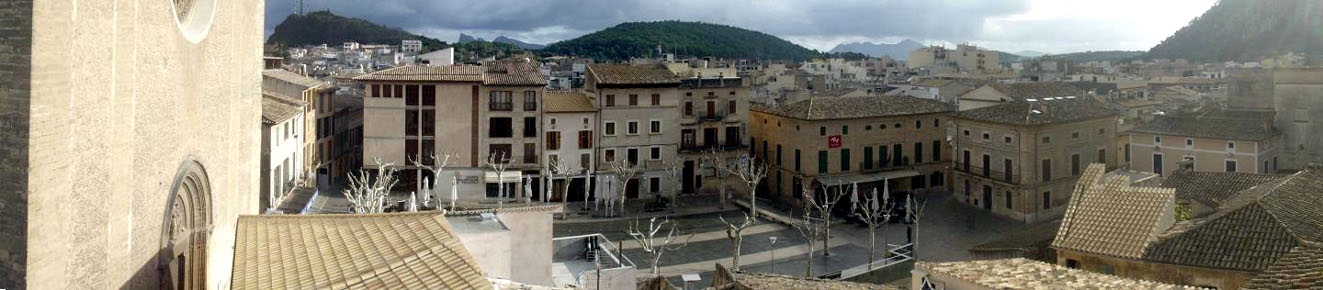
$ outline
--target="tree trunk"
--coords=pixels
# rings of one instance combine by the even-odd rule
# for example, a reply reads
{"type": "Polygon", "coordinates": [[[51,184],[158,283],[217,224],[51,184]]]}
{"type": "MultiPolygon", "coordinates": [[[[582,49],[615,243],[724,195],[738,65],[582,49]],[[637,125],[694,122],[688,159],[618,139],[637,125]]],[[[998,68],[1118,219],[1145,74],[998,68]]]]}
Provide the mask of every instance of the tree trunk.
{"type": "Polygon", "coordinates": [[[832,256],[829,250],[830,238],[830,231],[831,213],[829,209],[824,213],[823,224],[823,251],[824,257],[832,256]]]}
{"type": "Polygon", "coordinates": [[[873,270],[873,266],[875,254],[875,237],[876,233],[875,231],[876,227],[874,222],[869,222],[868,224],[870,236],[869,255],[869,265],[868,270],[873,270]]]}
{"type": "Polygon", "coordinates": [[[750,185],[748,189],[749,189],[750,204],[750,213],[751,217],[756,218],[757,214],[756,209],[757,209],[756,202],[756,185],[750,185]]]}
{"type": "Polygon", "coordinates": [[[816,245],[810,240],[808,247],[809,249],[808,255],[806,261],[806,273],[805,278],[813,278],[812,271],[812,267],[813,261],[812,261],[814,253],[814,248],[816,245]]]}
{"type": "Polygon", "coordinates": [[[738,231],[736,233],[736,238],[733,239],[734,253],[732,260],[732,271],[739,271],[740,267],[740,262],[742,239],[742,235],[741,237],[738,231]]]}
{"type": "Polygon", "coordinates": [[[725,180],[726,178],[719,173],[719,194],[720,200],[719,209],[723,209],[728,205],[725,180]]]}
{"type": "Polygon", "coordinates": [[[658,265],[661,254],[659,251],[657,254],[653,256],[652,261],[652,275],[655,277],[660,276],[660,270],[658,265]]]}

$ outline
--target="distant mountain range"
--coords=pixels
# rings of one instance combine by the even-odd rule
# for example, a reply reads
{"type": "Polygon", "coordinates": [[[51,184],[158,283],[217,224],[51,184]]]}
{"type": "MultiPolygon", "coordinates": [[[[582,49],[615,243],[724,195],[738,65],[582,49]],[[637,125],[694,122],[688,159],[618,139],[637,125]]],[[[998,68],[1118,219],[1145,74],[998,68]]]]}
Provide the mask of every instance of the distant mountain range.
{"type": "Polygon", "coordinates": [[[1047,55],[1047,53],[1029,50],[1024,50],[1020,51],[1013,53],[1021,57],[1039,57],[1045,55],[1047,55]]]}
{"type": "Polygon", "coordinates": [[[1124,61],[1141,57],[1146,53],[1143,51],[1089,51],[1085,52],[1081,52],[1051,55],[1051,57],[1064,59],[1073,62],[1104,61],[1113,62],[1124,61]]]}
{"type": "Polygon", "coordinates": [[[659,21],[655,22],[632,22],[624,23],[573,39],[558,42],[549,45],[542,50],[546,54],[570,55],[612,60],[625,60],[635,57],[656,56],[658,47],[665,53],[675,53],[680,56],[710,56],[724,58],[742,58],[776,60],[805,60],[823,56],[820,52],[806,48],[777,37],[760,32],[724,25],[696,22],[670,21],[659,21]]]}
{"type": "Polygon", "coordinates": [[[845,52],[852,52],[861,53],[873,57],[887,56],[893,59],[902,60],[907,60],[908,54],[914,50],[924,47],[924,45],[912,40],[906,39],[900,42],[892,44],[884,43],[879,43],[857,42],[839,44],[828,52],[834,53],[845,52]]]}
{"type": "Polygon", "coordinates": [[[457,43],[464,43],[478,41],[485,41],[484,39],[475,37],[462,33],[461,33],[456,42],[457,43]]]}
{"type": "Polygon", "coordinates": [[[1313,0],[1221,0],[1202,15],[1148,51],[1143,57],[1150,59],[1163,58],[1182,58],[1198,62],[1221,61],[1257,61],[1263,58],[1281,55],[1288,52],[1302,52],[1315,55],[1323,53],[1323,1],[1313,0]]]}
{"type": "Polygon", "coordinates": [[[545,48],[545,45],[529,43],[514,39],[503,36],[499,36],[492,40],[492,42],[503,43],[508,43],[527,50],[539,50],[545,48]]]}

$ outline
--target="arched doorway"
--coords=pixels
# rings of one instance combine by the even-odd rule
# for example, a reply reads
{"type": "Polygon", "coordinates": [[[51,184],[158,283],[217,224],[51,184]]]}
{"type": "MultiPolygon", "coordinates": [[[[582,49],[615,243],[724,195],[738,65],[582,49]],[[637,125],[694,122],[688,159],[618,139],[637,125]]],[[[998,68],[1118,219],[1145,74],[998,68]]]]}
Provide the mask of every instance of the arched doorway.
{"type": "Polygon", "coordinates": [[[193,160],[188,160],[180,167],[174,181],[165,215],[158,265],[161,272],[161,284],[163,289],[205,289],[207,244],[211,228],[211,197],[209,180],[201,164],[193,160]]]}

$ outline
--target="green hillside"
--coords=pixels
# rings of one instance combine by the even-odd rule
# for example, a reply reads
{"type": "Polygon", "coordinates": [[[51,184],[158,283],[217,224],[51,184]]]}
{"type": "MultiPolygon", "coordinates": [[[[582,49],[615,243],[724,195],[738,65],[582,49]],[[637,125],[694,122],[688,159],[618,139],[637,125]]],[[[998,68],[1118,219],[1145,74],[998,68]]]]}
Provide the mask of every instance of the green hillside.
{"type": "Polygon", "coordinates": [[[1144,58],[1184,58],[1188,60],[1201,62],[1218,61],[1257,61],[1266,57],[1276,56],[1289,52],[1303,52],[1307,54],[1323,54],[1323,1],[1313,0],[1221,0],[1206,12],[1153,48],[1146,54],[1144,58]]]}
{"type": "Polygon", "coordinates": [[[526,51],[509,43],[496,43],[484,41],[475,41],[457,44],[450,44],[433,38],[412,34],[401,29],[382,26],[362,19],[340,16],[327,11],[318,11],[304,15],[292,14],[274,28],[273,34],[267,39],[267,45],[277,47],[293,47],[324,44],[335,46],[347,41],[354,41],[367,44],[399,44],[401,40],[414,39],[423,41],[423,51],[431,51],[455,46],[455,56],[457,62],[469,62],[488,57],[501,57],[521,53],[526,51]]]}
{"type": "Polygon", "coordinates": [[[726,58],[745,58],[787,60],[805,60],[821,56],[822,54],[768,34],[730,26],[697,22],[667,21],[657,22],[636,22],[624,23],[574,39],[557,42],[546,47],[543,51],[548,54],[570,55],[612,60],[625,60],[635,57],[657,56],[656,50],[659,44],[665,53],[675,53],[679,56],[710,56],[726,58]]]}

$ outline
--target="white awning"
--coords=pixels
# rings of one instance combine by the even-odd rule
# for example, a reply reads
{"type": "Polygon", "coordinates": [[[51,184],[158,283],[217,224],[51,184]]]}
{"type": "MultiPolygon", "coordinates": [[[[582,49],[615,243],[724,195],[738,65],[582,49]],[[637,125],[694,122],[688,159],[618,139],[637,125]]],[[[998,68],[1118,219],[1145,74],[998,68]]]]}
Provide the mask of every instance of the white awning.
{"type": "Polygon", "coordinates": [[[854,174],[827,176],[820,177],[816,180],[821,184],[829,186],[835,186],[852,184],[873,182],[883,180],[919,176],[919,172],[912,170],[896,170],[894,171],[886,171],[873,173],[859,174],[854,174]]]}
{"type": "Polygon", "coordinates": [[[493,171],[485,171],[484,182],[489,183],[517,183],[522,182],[521,177],[521,172],[517,171],[506,171],[503,175],[499,172],[493,171]]]}

